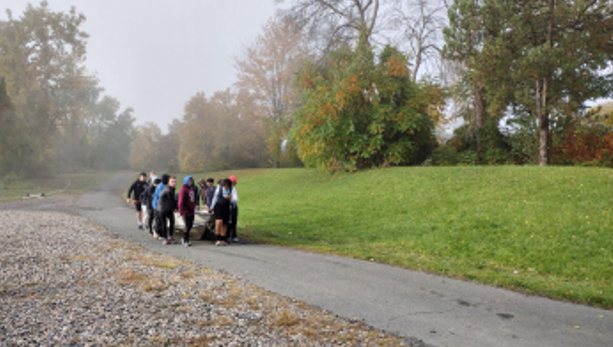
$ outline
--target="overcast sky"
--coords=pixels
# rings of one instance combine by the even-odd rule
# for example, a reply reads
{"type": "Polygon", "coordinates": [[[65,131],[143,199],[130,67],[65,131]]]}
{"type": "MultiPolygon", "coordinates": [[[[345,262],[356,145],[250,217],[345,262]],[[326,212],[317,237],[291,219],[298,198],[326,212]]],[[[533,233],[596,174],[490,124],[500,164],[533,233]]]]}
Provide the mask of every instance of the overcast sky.
{"type": "MultiPolygon", "coordinates": [[[[164,131],[173,118],[181,118],[184,104],[197,92],[205,92],[208,97],[216,91],[226,89],[234,83],[236,75],[233,65],[233,56],[241,53],[243,47],[254,40],[267,20],[275,14],[274,0],[48,0],[50,10],[68,12],[73,5],[88,18],[82,28],[89,36],[87,62],[88,69],[96,73],[108,95],[115,97],[121,102],[122,108],[133,107],[138,125],[148,121],[156,122],[164,131]]],[[[29,2],[37,6],[41,1],[11,0],[2,0],[0,19],[6,19],[5,9],[11,9],[14,17],[20,17],[29,2]]]]}

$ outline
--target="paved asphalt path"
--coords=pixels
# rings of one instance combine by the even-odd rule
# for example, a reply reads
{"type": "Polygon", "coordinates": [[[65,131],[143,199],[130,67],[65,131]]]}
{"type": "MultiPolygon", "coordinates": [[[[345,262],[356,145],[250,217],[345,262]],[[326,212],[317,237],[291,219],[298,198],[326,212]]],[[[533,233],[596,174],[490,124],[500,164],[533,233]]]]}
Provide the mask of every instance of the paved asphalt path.
{"type": "Polygon", "coordinates": [[[367,324],[402,336],[423,346],[482,346],[486,347],[521,346],[600,347],[613,346],[613,311],[599,309],[528,296],[509,291],[358,260],[348,259],[273,246],[246,244],[218,247],[209,242],[195,241],[190,249],[178,245],[164,246],[141,230],[137,230],[133,209],[126,206],[123,191],[135,174],[120,174],[93,192],[82,195],[78,200],[77,207],[81,214],[112,230],[125,240],[141,244],[150,250],[175,256],[247,279],[250,283],[331,311],[340,316],[353,319],[363,319],[367,324]]]}

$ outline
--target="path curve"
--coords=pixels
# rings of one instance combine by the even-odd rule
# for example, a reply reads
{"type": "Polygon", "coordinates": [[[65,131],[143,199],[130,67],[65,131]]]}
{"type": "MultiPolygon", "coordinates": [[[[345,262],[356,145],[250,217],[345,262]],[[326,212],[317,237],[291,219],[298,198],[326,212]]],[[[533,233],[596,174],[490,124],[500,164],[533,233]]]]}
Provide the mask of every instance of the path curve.
{"type": "Polygon", "coordinates": [[[318,254],[275,246],[246,244],[227,247],[216,247],[209,242],[195,241],[190,249],[178,245],[164,246],[149,237],[148,233],[136,229],[134,210],[126,206],[123,197],[125,187],[136,176],[132,173],[124,173],[116,176],[95,191],[81,195],[76,204],[79,213],[110,229],[126,240],[140,244],[150,250],[175,256],[247,279],[253,284],[331,311],[340,316],[363,320],[369,325],[403,336],[419,345],[439,347],[450,346],[496,347],[567,346],[601,347],[613,345],[613,311],[600,309],[523,295],[514,292],[364,261],[318,254]]]}

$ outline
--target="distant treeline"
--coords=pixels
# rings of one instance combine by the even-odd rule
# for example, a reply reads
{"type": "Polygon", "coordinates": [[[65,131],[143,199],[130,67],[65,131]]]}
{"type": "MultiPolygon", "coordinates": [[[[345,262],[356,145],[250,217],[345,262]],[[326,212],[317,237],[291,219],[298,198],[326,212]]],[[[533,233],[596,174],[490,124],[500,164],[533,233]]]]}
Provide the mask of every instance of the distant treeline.
{"type": "Polygon", "coordinates": [[[129,164],[136,169],[159,168],[192,172],[254,167],[315,166],[328,171],[348,171],[392,165],[567,164],[613,165],[613,116],[607,107],[586,111],[586,100],[613,97],[613,2],[544,0],[528,1],[418,0],[284,0],[283,9],[264,26],[259,36],[234,59],[239,78],[232,87],[209,96],[199,93],[189,99],[181,117],[171,121],[166,135],[153,122],[134,128],[130,108],[122,112],[116,100],[102,96],[102,90],[83,66],[86,34],[78,28],[84,19],[74,11],[68,14],[50,12],[44,3],[38,8],[30,6],[20,19],[0,23],[0,74],[5,81],[1,86],[0,173],[20,173],[54,169],[123,167],[129,164]],[[441,135],[453,120],[460,121],[451,138],[441,135]]]}
{"type": "Polygon", "coordinates": [[[105,95],[96,78],[85,67],[86,46],[87,34],[80,29],[85,17],[73,9],[68,13],[52,12],[44,1],[37,7],[29,5],[21,16],[15,17],[8,10],[8,21],[0,21],[0,175],[39,176],[49,176],[56,172],[67,172],[81,170],[85,168],[96,169],[128,168],[131,142],[135,135],[134,120],[130,107],[122,111],[118,100],[105,95]]]}

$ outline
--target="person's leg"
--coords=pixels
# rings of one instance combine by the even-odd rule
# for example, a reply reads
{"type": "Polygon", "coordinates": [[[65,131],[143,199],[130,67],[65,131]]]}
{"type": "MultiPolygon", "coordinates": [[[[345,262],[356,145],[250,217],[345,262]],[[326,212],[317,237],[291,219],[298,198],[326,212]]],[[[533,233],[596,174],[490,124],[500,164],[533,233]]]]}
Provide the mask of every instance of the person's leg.
{"type": "Polygon", "coordinates": [[[229,224],[228,229],[228,238],[232,239],[232,241],[237,242],[239,241],[237,237],[237,225],[238,207],[234,206],[231,211],[231,224],[229,224]]]}
{"type": "Polygon", "coordinates": [[[142,229],[142,206],[139,201],[135,201],[136,217],[139,230],[140,229],[142,229]]]}
{"type": "Polygon", "coordinates": [[[156,239],[161,237],[161,231],[162,226],[161,219],[159,211],[155,210],[154,211],[154,217],[155,223],[154,230],[155,230],[154,234],[154,238],[156,238],[156,239]]]}
{"type": "Polygon", "coordinates": [[[174,212],[170,211],[171,212],[168,212],[169,227],[168,228],[168,235],[167,235],[173,242],[174,240],[174,227],[175,221],[174,212]]]}
{"type": "Polygon", "coordinates": [[[147,224],[149,232],[149,233],[153,235],[153,224],[154,214],[153,210],[149,210],[148,208],[147,213],[147,224]]]}
{"type": "Polygon", "coordinates": [[[168,224],[167,213],[161,212],[160,213],[160,232],[161,230],[160,237],[162,239],[167,239],[168,237],[168,224]]]}
{"type": "Polygon", "coordinates": [[[223,220],[222,223],[220,225],[220,234],[223,240],[225,241],[227,236],[227,224],[223,223],[225,222],[223,220]]]}
{"type": "Polygon", "coordinates": [[[183,243],[185,244],[189,244],[189,234],[193,226],[194,221],[195,217],[193,216],[185,216],[184,219],[185,228],[183,238],[183,243]]]}
{"type": "Polygon", "coordinates": [[[223,220],[221,219],[216,219],[215,221],[215,225],[216,241],[217,239],[216,245],[221,245],[222,240],[222,234],[221,234],[223,227],[223,220]]]}

